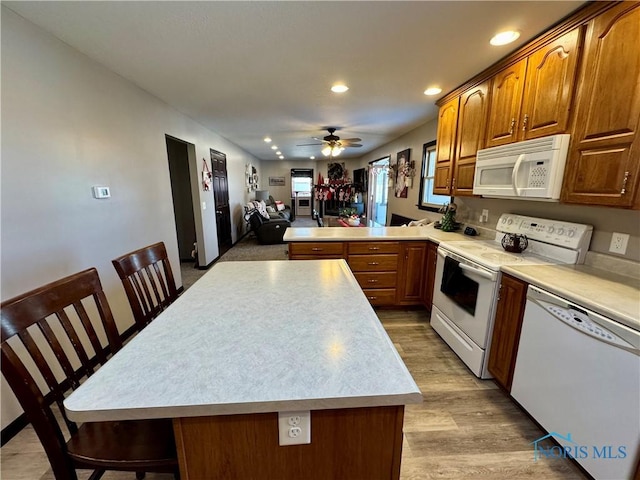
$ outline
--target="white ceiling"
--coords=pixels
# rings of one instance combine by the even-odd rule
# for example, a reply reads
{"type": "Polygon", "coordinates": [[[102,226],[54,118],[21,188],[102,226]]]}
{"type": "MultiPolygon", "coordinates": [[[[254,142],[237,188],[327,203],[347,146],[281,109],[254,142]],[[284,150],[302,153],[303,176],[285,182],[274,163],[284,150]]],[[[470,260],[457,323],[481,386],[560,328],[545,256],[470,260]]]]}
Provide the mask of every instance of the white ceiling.
{"type": "Polygon", "coordinates": [[[270,135],[288,160],[308,159],[311,154],[321,158],[319,146],[295,147],[327,134],[323,129],[333,125],[341,138],[360,137],[364,147],[347,149],[343,157],[358,157],[436,117],[436,98],[422,95],[428,86],[439,85],[446,94],[580,6],[583,1],[412,1],[270,1],[10,2],[1,3],[80,51],[263,160],[277,160],[276,155],[262,139],[270,135]],[[488,42],[493,33],[509,28],[523,32],[517,44],[493,48],[488,42]],[[339,96],[328,90],[335,81],[344,81],[351,90],[339,96]]]}

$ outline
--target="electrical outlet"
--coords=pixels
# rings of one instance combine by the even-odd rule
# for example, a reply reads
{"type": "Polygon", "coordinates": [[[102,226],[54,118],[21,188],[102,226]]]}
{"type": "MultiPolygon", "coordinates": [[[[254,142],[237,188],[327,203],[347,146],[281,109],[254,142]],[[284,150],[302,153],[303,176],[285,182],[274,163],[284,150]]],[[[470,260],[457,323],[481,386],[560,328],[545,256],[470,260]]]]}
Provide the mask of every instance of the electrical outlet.
{"type": "Polygon", "coordinates": [[[613,232],[609,250],[611,252],[619,254],[625,254],[626,252],[629,236],[628,234],[613,232]]]}
{"type": "Polygon", "coordinates": [[[484,223],[488,222],[489,212],[489,210],[487,209],[483,209],[479,220],[481,222],[479,223],[484,223]]]}
{"type": "Polygon", "coordinates": [[[306,444],[311,444],[310,425],[310,411],[299,411],[297,412],[278,412],[279,446],[291,445],[306,444]]]}

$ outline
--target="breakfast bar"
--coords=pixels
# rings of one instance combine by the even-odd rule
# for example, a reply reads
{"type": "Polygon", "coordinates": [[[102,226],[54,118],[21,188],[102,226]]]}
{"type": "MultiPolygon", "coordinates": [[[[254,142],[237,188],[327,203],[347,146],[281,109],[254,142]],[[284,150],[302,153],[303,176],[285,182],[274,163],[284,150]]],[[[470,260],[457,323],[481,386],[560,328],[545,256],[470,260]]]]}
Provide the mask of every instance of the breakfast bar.
{"type": "Polygon", "coordinates": [[[277,478],[282,479],[346,478],[399,479],[404,405],[423,401],[421,393],[344,260],[313,260],[305,262],[275,261],[217,263],[214,267],[63,402],[70,420],[84,421],[173,418],[181,479],[277,478]],[[280,445],[279,441],[278,412],[310,412],[310,444],[280,445]]]}

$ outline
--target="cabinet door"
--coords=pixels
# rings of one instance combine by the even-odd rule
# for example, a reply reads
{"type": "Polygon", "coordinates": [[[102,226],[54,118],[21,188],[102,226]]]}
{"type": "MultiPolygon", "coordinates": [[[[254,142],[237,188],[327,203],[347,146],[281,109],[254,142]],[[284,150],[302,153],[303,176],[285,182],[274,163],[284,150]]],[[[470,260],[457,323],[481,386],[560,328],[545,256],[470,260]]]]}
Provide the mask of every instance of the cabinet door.
{"type": "Polygon", "coordinates": [[[413,304],[422,304],[422,299],[423,285],[422,285],[426,246],[426,242],[406,242],[403,246],[403,254],[401,274],[399,276],[400,287],[399,296],[399,303],[404,305],[413,304]]]}
{"type": "Polygon", "coordinates": [[[527,58],[503,70],[493,77],[487,131],[487,140],[485,146],[490,147],[506,144],[516,141],[518,132],[527,63],[527,58]]]}
{"type": "Polygon", "coordinates": [[[477,150],[484,148],[486,122],[488,107],[488,101],[489,81],[467,91],[460,96],[457,131],[455,165],[452,186],[452,194],[456,196],[463,195],[472,195],[477,150]]]}
{"type": "Polygon", "coordinates": [[[577,98],[576,118],[565,176],[562,200],[566,202],[599,205],[628,207],[633,206],[640,179],[640,139],[638,133],[640,118],[640,55],[637,50],[640,43],[640,3],[624,2],[605,12],[589,22],[586,33],[584,65],[577,98]]]}
{"type": "Polygon", "coordinates": [[[516,278],[503,274],[501,282],[489,356],[488,369],[498,383],[510,392],[522,324],[526,298],[526,293],[528,284],[516,278]]]}
{"type": "Polygon", "coordinates": [[[531,139],[561,133],[569,133],[569,114],[574,96],[582,29],[578,28],[571,31],[529,56],[525,85],[525,92],[522,108],[522,119],[519,139],[531,139]]]}
{"type": "Polygon", "coordinates": [[[459,96],[441,107],[439,111],[437,138],[436,163],[434,177],[434,183],[433,194],[449,195],[451,191],[452,170],[455,154],[455,145],[458,114],[459,96]]]}
{"type": "Polygon", "coordinates": [[[424,285],[423,292],[423,305],[430,311],[432,307],[433,293],[434,289],[436,268],[437,256],[437,251],[438,245],[432,242],[427,242],[427,248],[425,262],[425,266],[423,270],[424,279],[423,284],[424,285]]]}

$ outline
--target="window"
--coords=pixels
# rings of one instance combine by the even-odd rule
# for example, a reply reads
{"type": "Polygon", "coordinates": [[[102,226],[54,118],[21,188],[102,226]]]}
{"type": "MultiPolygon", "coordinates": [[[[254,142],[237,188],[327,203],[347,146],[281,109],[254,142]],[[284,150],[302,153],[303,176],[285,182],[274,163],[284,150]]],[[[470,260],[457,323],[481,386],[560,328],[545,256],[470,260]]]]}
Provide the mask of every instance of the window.
{"type": "Polygon", "coordinates": [[[433,189],[436,159],[436,142],[434,141],[423,145],[423,157],[420,190],[420,195],[418,208],[425,210],[437,211],[443,205],[451,201],[450,196],[444,195],[433,195],[433,189]]]}

